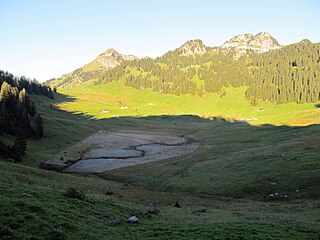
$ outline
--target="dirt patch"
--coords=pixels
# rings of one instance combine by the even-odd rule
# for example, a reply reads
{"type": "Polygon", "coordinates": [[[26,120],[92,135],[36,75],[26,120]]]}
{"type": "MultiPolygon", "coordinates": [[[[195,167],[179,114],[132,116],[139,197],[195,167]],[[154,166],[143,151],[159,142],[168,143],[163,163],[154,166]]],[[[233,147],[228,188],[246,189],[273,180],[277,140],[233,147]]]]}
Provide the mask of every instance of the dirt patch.
{"type": "Polygon", "coordinates": [[[74,163],[63,171],[70,172],[99,173],[110,170],[155,161],[161,160],[186,154],[192,152],[197,148],[198,144],[188,137],[156,133],[136,131],[116,132],[99,131],[99,132],[85,139],[73,147],[66,153],[64,157],[68,162],[74,163]]]}

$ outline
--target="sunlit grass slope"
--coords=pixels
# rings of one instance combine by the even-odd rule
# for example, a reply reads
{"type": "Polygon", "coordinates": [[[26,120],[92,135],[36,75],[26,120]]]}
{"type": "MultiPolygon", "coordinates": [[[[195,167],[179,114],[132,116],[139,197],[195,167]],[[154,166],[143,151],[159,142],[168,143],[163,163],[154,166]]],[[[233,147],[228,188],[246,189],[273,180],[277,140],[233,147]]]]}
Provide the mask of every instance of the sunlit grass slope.
{"type": "Polygon", "coordinates": [[[140,116],[161,115],[165,114],[174,115],[190,114],[205,117],[223,117],[230,120],[235,119],[239,120],[243,119],[253,125],[267,123],[278,125],[298,125],[302,126],[320,122],[320,109],[316,108],[314,104],[299,104],[293,103],[277,105],[272,103],[259,102],[256,106],[252,106],[245,96],[246,87],[242,87],[236,88],[230,87],[226,89],[226,95],[222,97],[214,93],[208,93],[200,97],[190,94],[186,94],[178,96],[154,92],[149,89],[139,90],[130,87],[126,87],[121,80],[101,85],[93,85],[91,81],[73,88],[59,89],[60,92],[75,98],[75,101],[64,103],[59,106],[65,110],[84,113],[99,119],[121,116],[140,116]]]}

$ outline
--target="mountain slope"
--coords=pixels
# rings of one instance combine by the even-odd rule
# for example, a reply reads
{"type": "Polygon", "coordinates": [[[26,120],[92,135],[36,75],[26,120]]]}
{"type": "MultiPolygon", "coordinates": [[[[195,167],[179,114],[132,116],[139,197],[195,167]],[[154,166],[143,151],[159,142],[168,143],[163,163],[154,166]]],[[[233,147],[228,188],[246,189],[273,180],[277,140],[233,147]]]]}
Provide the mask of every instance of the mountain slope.
{"type": "MultiPolygon", "coordinates": [[[[245,56],[235,61],[233,51],[226,54],[220,52],[216,49],[209,49],[201,48],[199,42],[190,42],[175,50],[167,53],[161,57],[156,59],[142,59],[138,61],[124,62],[119,66],[104,74],[100,79],[95,82],[97,85],[112,81],[123,80],[125,85],[136,88],[140,90],[149,89],[159,93],[180,95],[181,94],[189,94],[202,96],[208,92],[219,93],[222,97],[225,93],[224,88],[230,86],[234,87],[249,86],[246,96],[254,105],[259,101],[263,101],[277,103],[286,103],[293,102],[300,103],[320,101],[320,84],[318,76],[320,76],[319,62],[320,54],[320,43],[314,44],[309,41],[305,40],[298,43],[282,47],[272,51],[267,51],[267,46],[271,44],[264,43],[259,51],[255,52],[254,48],[246,49],[246,52],[251,51],[250,56],[245,56]],[[200,55],[198,49],[202,49],[200,55]]],[[[258,42],[262,41],[260,35],[259,39],[251,39],[248,44],[252,46],[258,42]]]]}
{"type": "Polygon", "coordinates": [[[249,34],[238,35],[224,43],[221,47],[211,48],[204,45],[201,40],[190,40],[177,49],[168,52],[162,56],[155,59],[148,58],[138,59],[132,56],[124,56],[111,49],[102,54],[92,62],[53,83],[64,87],[73,86],[94,78],[96,85],[108,82],[120,80],[127,86],[136,88],[140,90],[151,89],[156,92],[175,95],[188,94],[201,96],[208,92],[219,93],[222,97],[225,93],[224,88],[230,86],[234,87],[249,86],[246,96],[254,105],[260,100],[279,104],[293,102],[300,103],[309,102],[313,103],[320,100],[319,81],[320,70],[318,66],[320,44],[314,44],[307,40],[286,46],[280,47],[279,43],[268,33],[262,32],[255,35],[249,34]]]}
{"type": "Polygon", "coordinates": [[[130,55],[125,55],[118,53],[115,49],[111,48],[100,54],[99,56],[89,63],[80,68],[79,68],[72,72],[64,75],[59,78],[48,81],[48,84],[57,87],[61,86],[64,87],[71,87],[82,83],[88,80],[99,77],[108,70],[112,69],[120,64],[125,61],[130,61],[138,59],[136,56],[130,55]]]}
{"type": "MultiPolygon", "coordinates": [[[[188,41],[180,47],[173,51],[168,52],[164,56],[168,55],[171,56],[171,53],[177,53],[178,57],[197,57],[202,56],[211,52],[219,52],[222,54],[232,53],[236,59],[243,55],[246,55],[250,53],[261,53],[266,52],[272,49],[276,49],[280,48],[279,43],[268,33],[262,32],[255,35],[249,34],[241,34],[236,36],[229,40],[219,47],[211,47],[205,46],[201,40],[197,39],[188,41]]],[[[70,87],[78,85],[88,80],[101,77],[105,73],[126,61],[138,60],[138,58],[132,55],[124,55],[111,48],[101,54],[94,60],[80,68],[79,68],[72,72],[64,75],[59,78],[47,81],[49,85],[55,87],[70,87]]]]}

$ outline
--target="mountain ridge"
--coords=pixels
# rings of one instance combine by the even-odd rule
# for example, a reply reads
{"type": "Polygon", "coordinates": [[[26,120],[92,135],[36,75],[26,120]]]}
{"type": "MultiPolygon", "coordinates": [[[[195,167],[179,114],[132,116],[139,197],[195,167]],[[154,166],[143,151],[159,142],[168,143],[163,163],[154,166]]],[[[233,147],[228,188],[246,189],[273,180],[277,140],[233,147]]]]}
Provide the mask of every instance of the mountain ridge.
{"type": "MultiPolygon", "coordinates": [[[[250,33],[236,35],[225,42],[222,45],[213,47],[207,46],[199,39],[188,40],[178,48],[172,51],[169,51],[160,57],[161,58],[165,56],[170,56],[170,54],[177,54],[177,57],[184,58],[192,57],[194,59],[203,56],[215,54],[223,54],[221,55],[231,54],[235,60],[243,56],[247,57],[253,54],[260,54],[265,53],[271,50],[278,50],[282,47],[274,37],[272,37],[270,33],[265,32],[261,32],[254,35],[250,33]]],[[[121,64],[127,61],[143,60],[144,58],[140,59],[133,55],[127,55],[121,54],[112,48],[110,48],[98,55],[94,60],[70,73],[64,75],[59,78],[47,81],[47,84],[54,87],[72,87],[78,85],[91,79],[101,78],[104,74],[112,70],[121,64]]],[[[309,43],[309,40],[302,40],[309,43]]],[[[145,58],[148,59],[157,60],[152,58],[145,58]]]]}

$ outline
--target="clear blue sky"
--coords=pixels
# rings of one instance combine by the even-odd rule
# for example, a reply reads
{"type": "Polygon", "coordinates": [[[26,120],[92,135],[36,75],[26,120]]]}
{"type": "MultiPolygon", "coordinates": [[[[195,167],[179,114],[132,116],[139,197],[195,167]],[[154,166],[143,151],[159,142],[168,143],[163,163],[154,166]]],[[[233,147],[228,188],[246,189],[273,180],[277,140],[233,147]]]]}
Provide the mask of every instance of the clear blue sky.
{"type": "Polygon", "coordinates": [[[167,51],[177,48],[189,39],[200,38],[207,46],[215,46],[240,33],[257,33],[263,31],[269,32],[282,44],[289,44],[307,38],[314,42],[320,42],[320,1],[296,0],[285,1],[275,0],[253,0],[249,1],[233,0],[107,0],[23,0],[0,0],[0,69],[8,70],[16,75],[23,75],[43,81],[56,77],[80,67],[93,59],[102,52],[111,47],[124,54],[133,54],[140,57],[147,56],[154,57],[162,55],[167,51]]]}

